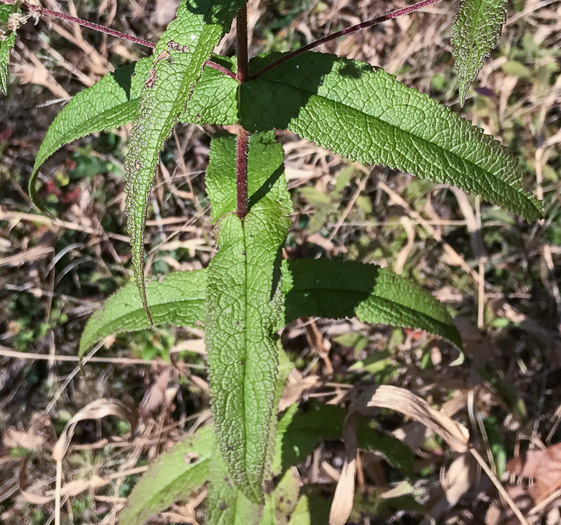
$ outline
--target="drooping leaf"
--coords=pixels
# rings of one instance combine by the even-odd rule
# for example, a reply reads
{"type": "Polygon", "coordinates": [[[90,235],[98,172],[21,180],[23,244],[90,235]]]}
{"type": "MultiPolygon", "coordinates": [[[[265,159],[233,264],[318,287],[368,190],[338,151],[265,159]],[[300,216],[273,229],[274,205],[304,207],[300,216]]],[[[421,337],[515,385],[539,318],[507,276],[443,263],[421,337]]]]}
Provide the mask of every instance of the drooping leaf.
{"type": "Polygon", "coordinates": [[[201,76],[204,64],[221,37],[230,27],[231,23],[239,8],[245,4],[245,0],[183,0],[179,6],[175,20],[171,22],[156,46],[153,65],[142,89],[139,105],[139,115],[131,132],[130,146],[125,163],[127,175],[127,225],[131,240],[131,250],[135,279],[140,290],[146,312],[150,316],[145,294],[143,248],[145,221],[151,186],[156,170],[160,151],[190,98],[201,76]]]}
{"type": "Polygon", "coordinates": [[[0,29],[5,31],[4,39],[0,40],[0,92],[6,95],[7,93],[7,86],[8,68],[10,61],[10,57],[11,51],[15,44],[16,31],[7,31],[5,27],[11,14],[14,12],[14,5],[0,5],[0,29]]]}
{"type": "Polygon", "coordinates": [[[209,466],[215,447],[215,440],[212,426],[204,426],[193,435],[175,445],[171,450],[160,455],[143,475],[134,488],[128,499],[127,505],[121,512],[119,516],[119,525],[143,525],[153,515],[165,509],[179,499],[186,499],[206,482],[209,474],[209,466]]]}
{"type": "Polygon", "coordinates": [[[314,316],[330,318],[357,317],[364,322],[388,324],[392,326],[416,328],[444,337],[460,348],[462,345],[460,335],[445,307],[427,292],[411,281],[378,266],[334,259],[283,261],[283,279],[282,290],[286,297],[285,319],[287,323],[297,318],[314,316]]]}
{"type": "MultiPolygon", "coordinates": [[[[160,282],[155,281],[147,286],[146,293],[154,324],[171,323],[182,326],[192,326],[198,321],[203,321],[205,313],[207,271],[203,269],[194,271],[170,273],[160,282]]],[[[104,303],[103,307],[95,312],[88,322],[82,335],[80,343],[80,356],[97,342],[110,335],[123,332],[141,330],[149,327],[150,323],[143,307],[139,291],[135,283],[130,283],[119,290],[104,303]]]]}
{"type": "Polygon", "coordinates": [[[287,234],[291,204],[284,177],[282,147],[274,142],[272,134],[251,136],[248,163],[249,212],[243,222],[233,213],[236,206],[236,142],[234,137],[215,138],[211,144],[210,161],[207,176],[207,186],[212,205],[212,218],[218,221],[219,232],[217,236],[218,252],[209,265],[207,290],[206,341],[213,412],[220,446],[233,480],[251,500],[262,501],[263,486],[270,454],[270,428],[278,369],[278,359],[275,335],[283,320],[282,298],[279,287],[280,275],[279,251],[287,234]]]}
{"type": "MultiPolygon", "coordinates": [[[[491,202],[517,212],[530,221],[541,217],[541,206],[534,197],[524,192],[517,160],[493,138],[429,97],[400,83],[392,76],[363,62],[339,58],[333,55],[308,52],[286,62],[255,80],[242,84],[240,91],[240,121],[248,131],[265,131],[273,128],[290,130],[352,160],[372,164],[383,164],[440,183],[451,184],[480,195],[491,202]]],[[[254,73],[280,56],[276,54],[252,60],[251,69],[254,73]]]]}
{"type": "Polygon", "coordinates": [[[502,27],[506,20],[507,8],[507,0],[464,0],[460,8],[453,26],[451,40],[455,62],[455,68],[458,74],[460,102],[463,107],[468,88],[477,76],[487,58],[498,42],[502,27]]]}
{"type": "MultiPolygon", "coordinates": [[[[139,98],[152,66],[152,57],[121,67],[105,76],[94,85],[78,93],[63,108],[52,123],[38,152],[29,184],[29,192],[32,200],[37,207],[45,212],[44,208],[37,196],[37,177],[42,164],[62,146],[94,133],[111,130],[131,122],[138,117],[139,107],[139,98]]],[[[229,125],[237,122],[237,81],[207,66],[184,111],[179,117],[180,122],[189,123],[229,125]]],[[[232,67],[232,60],[216,57],[225,65],[232,67]]]]}

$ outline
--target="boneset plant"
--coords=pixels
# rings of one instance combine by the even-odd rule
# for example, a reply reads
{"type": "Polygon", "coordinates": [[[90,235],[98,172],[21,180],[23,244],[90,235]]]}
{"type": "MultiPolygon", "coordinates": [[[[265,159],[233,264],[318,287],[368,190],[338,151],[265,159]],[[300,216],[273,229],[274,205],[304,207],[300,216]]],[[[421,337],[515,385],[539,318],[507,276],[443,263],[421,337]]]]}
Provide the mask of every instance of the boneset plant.
{"type": "MultiPolygon", "coordinates": [[[[135,488],[120,518],[123,524],[143,523],[148,517],[208,483],[208,523],[283,522],[293,513],[309,524],[305,498],[298,499],[298,487],[289,470],[322,440],[340,436],[343,414],[335,407],[326,407],[317,413],[297,414],[295,405],[284,412],[277,425],[277,405],[291,364],[281,347],[277,333],[284,325],[300,317],[357,317],[364,322],[422,329],[461,346],[460,336],[444,306],[415,284],[380,267],[341,260],[283,260],[281,252],[290,225],[291,201],[284,175],[282,146],[276,141],[274,130],[289,130],[352,161],[389,166],[439,183],[452,184],[533,221],[541,217],[540,202],[523,190],[517,160],[493,138],[447,108],[372,65],[310,50],[329,40],[411,12],[439,0],[426,0],[329,36],[290,53],[248,57],[246,1],[242,0],[182,0],[176,15],[155,46],[153,56],[119,68],[73,98],[54,120],[39,150],[28,189],[37,207],[42,208],[35,186],[41,165],[61,146],[85,136],[134,122],[126,157],[126,207],[135,281],[114,294],[86,325],[80,344],[80,355],[111,333],[146,329],[161,322],[187,326],[204,324],[214,421],[158,459],[135,488]],[[148,202],[161,150],[177,123],[237,125],[237,135],[218,133],[212,140],[206,181],[218,251],[205,270],[171,273],[162,280],[145,284],[143,242],[148,202]],[[213,50],[236,18],[237,57],[213,56],[213,50]],[[196,452],[198,460],[188,465],[182,459],[186,452],[196,452]],[[267,481],[280,479],[272,493],[267,481]]],[[[505,16],[504,0],[465,0],[455,23],[453,41],[462,103],[486,56],[496,44],[505,16]]],[[[23,7],[36,16],[51,14],[29,3],[0,6],[0,21],[9,23],[0,46],[0,82],[5,92],[8,61],[23,7]]],[[[367,428],[358,442],[367,447],[370,438],[391,458],[393,448],[367,428]]],[[[149,42],[134,38],[137,43],[154,47],[149,42]]]]}

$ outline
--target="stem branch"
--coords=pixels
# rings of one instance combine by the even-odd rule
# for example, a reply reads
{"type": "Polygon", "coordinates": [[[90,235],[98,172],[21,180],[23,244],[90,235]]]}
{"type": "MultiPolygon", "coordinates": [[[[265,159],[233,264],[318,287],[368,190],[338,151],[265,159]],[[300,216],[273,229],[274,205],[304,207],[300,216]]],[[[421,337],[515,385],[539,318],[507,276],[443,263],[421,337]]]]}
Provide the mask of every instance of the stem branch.
{"type": "MultiPolygon", "coordinates": [[[[0,0],[0,4],[5,4],[18,5],[18,1],[22,6],[32,13],[53,17],[77,24],[84,27],[100,32],[153,49],[157,46],[155,43],[108,28],[102,25],[93,23],[88,21],[59,12],[31,5],[26,2],[20,2],[20,0],[0,0]]],[[[210,60],[205,63],[206,65],[232,78],[236,79],[236,75],[225,67],[210,60]]]]}
{"type": "MultiPolygon", "coordinates": [[[[156,47],[154,43],[108,28],[105,26],[91,22],[59,12],[31,5],[26,2],[21,2],[21,6],[31,12],[68,21],[93,30],[111,35],[121,39],[127,40],[146,47],[152,48],[156,47]]],[[[0,0],[0,3],[14,5],[17,0],[0,0]]]]}
{"type": "Polygon", "coordinates": [[[308,51],[328,42],[338,38],[363,29],[371,27],[378,24],[410,13],[439,2],[443,0],[424,0],[389,13],[385,15],[362,22],[326,36],[308,44],[284,56],[268,65],[251,77],[254,80],[282,64],[308,51]]]}

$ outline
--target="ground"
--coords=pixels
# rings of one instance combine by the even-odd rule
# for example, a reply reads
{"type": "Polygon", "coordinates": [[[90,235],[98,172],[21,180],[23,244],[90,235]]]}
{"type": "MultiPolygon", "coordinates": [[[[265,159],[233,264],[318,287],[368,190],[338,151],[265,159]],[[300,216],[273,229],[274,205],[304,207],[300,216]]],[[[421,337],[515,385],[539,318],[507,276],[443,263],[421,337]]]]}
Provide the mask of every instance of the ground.
{"type": "MultiPolygon", "coordinates": [[[[299,369],[291,375],[292,401],[300,400],[304,408],[330,401],[346,407],[343,394],[353,384],[374,382],[405,387],[469,428],[472,442],[532,522],[559,523],[555,492],[561,485],[561,477],[542,475],[560,470],[555,445],[560,442],[561,312],[561,157],[559,123],[561,119],[561,3],[529,1],[509,4],[509,15],[499,43],[475,83],[464,108],[459,106],[449,37],[457,5],[448,1],[326,45],[325,50],[380,66],[409,85],[429,94],[499,138],[520,160],[526,188],[544,201],[545,219],[531,224],[463,192],[386,169],[350,163],[289,133],[278,133],[286,153],[286,171],[295,207],[286,252],[291,257],[337,256],[390,267],[425,287],[449,307],[465,340],[463,361],[454,347],[420,332],[368,325],[354,321],[297,320],[282,332],[283,345],[299,369]],[[523,485],[503,474],[507,462],[519,457],[509,467],[516,474],[525,464],[535,482],[523,485]],[[544,450],[531,461],[520,453],[544,450]]],[[[206,418],[209,404],[202,331],[168,327],[108,340],[81,369],[76,359],[79,338],[89,314],[132,276],[125,224],[123,161],[128,129],[100,134],[65,147],[42,168],[40,196],[56,218],[39,214],[27,197],[27,185],[36,153],[50,123],[69,96],[90,85],[113,67],[148,55],[150,50],[51,19],[21,29],[13,58],[8,97],[0,96],[0,422],[3,438],[0,481],[0,522],[50,524],[54,516],[54,444],[72,416],[96,399],[119,399],[145,418],[144,432],[130,437],[128,425],[116,417],[79,422],[64,463],[64,484],[76,482],[73,493],[63,498],[63,522],[114,524],[117,512],[147,462],[190,430],[194,422],[206,418]],[[162,401],[166,390],[178,391],[171,402],[162,401]],[[96,488],[96,475],[110,481],[96,488]]],[[[405,440],[416,462],[407,476],[372,450],[360,453],[355,523],[425,523],[420,509],[380,506],[378,494],[400,487],[415,498],[438,523],[517,523],[487,477],[480,475],[470,461],[401,416],[386,411],[376,419],[378,430],[405,440]]],[[[206,266],[215,249],[204,178],[213,126],[179,126],[163,152],[147,224],[148,271],[153,275],[206,266]]],[[[252,53],[294,49],[311,40],[404,5],[379,1],[251,0],[252,53]]],[[[45,5],[155,42],[173,13],[176,1],[45,1],[45,5]]],[[[322,443],[298,468],[298,473],[329,507],[345,453],[340,441],[322,443]]],[[[203,521],[204,494],[155,518],[153,523],[203,521]]],[[[230,34],[220,46],[220,53],[233,54],[234,39],[230,34]]]]}

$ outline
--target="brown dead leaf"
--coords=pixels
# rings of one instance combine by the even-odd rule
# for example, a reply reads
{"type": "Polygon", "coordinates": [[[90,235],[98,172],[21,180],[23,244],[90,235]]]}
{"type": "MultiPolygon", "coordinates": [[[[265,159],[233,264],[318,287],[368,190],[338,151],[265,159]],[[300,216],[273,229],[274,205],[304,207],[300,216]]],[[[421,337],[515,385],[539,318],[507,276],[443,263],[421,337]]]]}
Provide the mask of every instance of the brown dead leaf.
{"type": "Polygon", "coordinates": [[[349,412],[345,421],[343,432],[343,438],[345,446],[345,461],[336,488],[330,512],[329,525],[344,525],[347,521],[350,515],[352,509],[355,491],[356,460],[358,444],[357,440],[358,418],[358,413],[351,408],[351,412],[349,412]]]}
{"type": "Polygon", "coordinates": [[[166,26],[174,17],[177,10],[179,4],[179,0],[156,0],[155,5],[155,10],[152,16],[152,20],[158,25],[162,26],[166,26]]]}
{"type": "Polygon", "coordinates": [[[361,397],[365,402],[364,408],[374,407],[391,409],[401,413],[426,426],[445,440],[454,451],[464,453],[468,451],[469,445],[469,432],[465,427],[452,419],[446,414],[431,407],[427,402],[405,389],[388,385],[383,385],[365,393],[361,397]]]}
{"type": "Polygon", "coordinates": [[[40,450],[47,442],[54,432],[51,425],[50,420],[45,414],[35,417],[29,427],[26,431],[19,431],[11,427],[6,430],[3,437],[3,443],[5,447],[10,448],[21,447],[30,450],[40,450]]]}
{"type": "Polygon", "coordinates": [[[524,454],[513,459],[506,465],[506,471],[523,478],[531,478],[535,482],[528,487],[528,492],[537,505],[548,497],[548,496],[561,487],[561,442],[545,449],[528,451],[524,454]]]}
{"type": "Polygon", "coordinates": [[[305,391],[315,388],[320,384],[320,376],[314,375],[303,378],[301,373],[294,368],[290,373],[279,404],[278,410],[281,412],[293,404],[299,401],[305,391]]]}
{"type": "Polygon", "coordinates": [[[116,416],[129,422],[132,428],[136,427],[137,417],[133,410],[124,403],[118,400],[102,398],[92,402],[78,412],[70,419],[58,440],[53,450],[52,456],[55,461],[62,461],[70,445],[76,425],[81,421],[91,419],[101,419],[108,416],[116,416]]]}
{"type": "MultiPolygon", "coordinates": [[[[471,487],[475,482],[477,478],[477,463],[471,454],[466,453],[459,456],[452,462],[446,471],[441,477],[441,482],[442,492],[435,497],[433,501],[429,504],[431,518],[438,521],[441,516],[447,511],[456,505],[460,499],[471,487]]],[[[420,525],[427,525],[431,522],[426,518],[420,525]]]]}
{"type": "Polygon", "coordinates": [[[172,403],[178,390],[177,379],[177,373],[171,366],[166,366],[159,374],[155,382],[146,393],[140,405],[140,413],[143,420],[153,417],[161,408],[164,404],[168,406],[172,403]]]}

